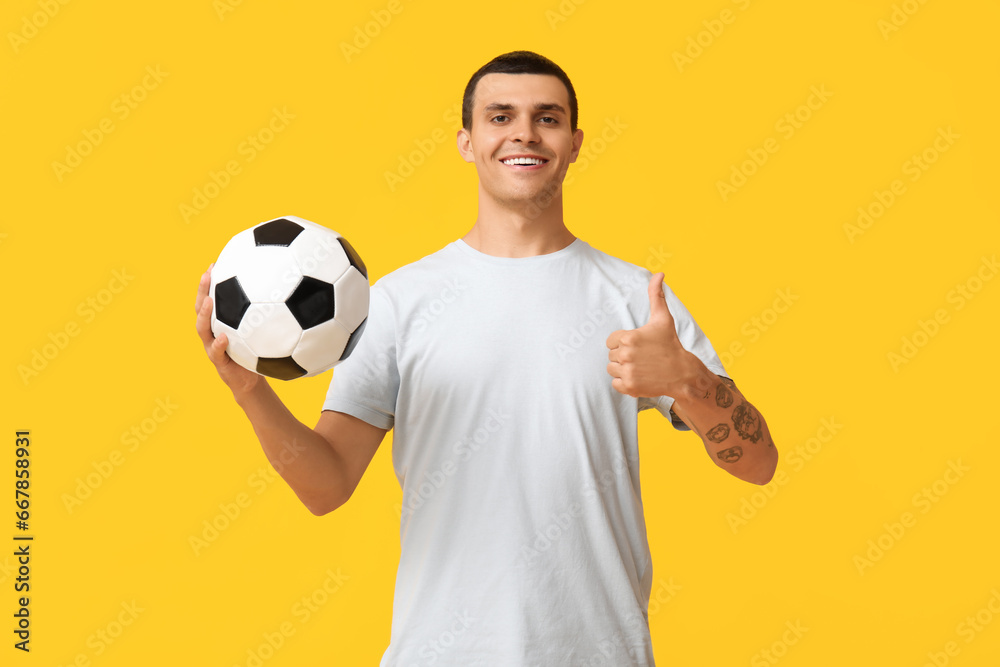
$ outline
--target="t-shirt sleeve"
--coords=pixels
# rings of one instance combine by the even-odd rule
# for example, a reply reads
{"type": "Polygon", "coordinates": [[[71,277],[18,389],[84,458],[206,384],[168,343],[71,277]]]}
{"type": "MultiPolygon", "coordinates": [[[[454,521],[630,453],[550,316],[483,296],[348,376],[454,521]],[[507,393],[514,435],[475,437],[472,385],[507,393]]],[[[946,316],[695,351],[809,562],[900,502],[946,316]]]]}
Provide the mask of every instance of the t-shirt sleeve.
{"type": "MultiPolygon", "coordinates": [[[[678,337],[685,349],[696,355],[712,373],[728,377],[717,354],[709,340],[695,321],[688,310],[667,285],[663,284],[663,288],[668,307],[675,322],[675,326],[678,337]]],[[[640,399],[640,409],[654,408],[663,415],[672,421],[674,428],[678,430],[691,430],[684,422],[678,419],[674,420],[670,412],[674,399],[668,396],[640,399]]]]}
{"type": "Polygon", "coordinates": [[[374,426],[388,430],[393,426],[397,397],[400,384],[396,353],[396,325],[391,302],[384,288],[377,283],[371,287],[369,310],[364,332],[350,356],[334,368],[333,375],[323,408],[352,415],[374,426]]]}

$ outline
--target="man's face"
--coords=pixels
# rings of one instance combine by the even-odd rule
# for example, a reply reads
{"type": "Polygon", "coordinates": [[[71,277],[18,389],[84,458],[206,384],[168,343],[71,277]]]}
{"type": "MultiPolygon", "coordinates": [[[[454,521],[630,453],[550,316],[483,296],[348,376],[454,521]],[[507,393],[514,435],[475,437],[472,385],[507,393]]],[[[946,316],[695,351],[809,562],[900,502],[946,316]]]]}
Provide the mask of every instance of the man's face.
{"type": "Polygon", "coordinates": [[[563,83],[556,76],[525,74],[494,74],[481,78],[475,89],[471,131],[459,130],[458,146],[464,160],[476,163],[481,192],[500,204],[518,208],[533,203],[543,208],[560,189],[569,164],[576,161],[583,139],[583,130],[573,131],[570,126],[569,94],[563,83]],[[536,164],[516,164],[510,160],[517,157],[535,158],[536,164]]]}

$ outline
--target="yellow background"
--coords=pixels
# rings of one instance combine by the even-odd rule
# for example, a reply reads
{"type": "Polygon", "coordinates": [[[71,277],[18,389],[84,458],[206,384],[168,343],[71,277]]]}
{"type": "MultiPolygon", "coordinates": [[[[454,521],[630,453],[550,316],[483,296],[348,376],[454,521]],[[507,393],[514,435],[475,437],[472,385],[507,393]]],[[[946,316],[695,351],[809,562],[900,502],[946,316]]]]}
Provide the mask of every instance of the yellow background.
{"type": "MultiPolygon", "coordinates": [[[[376,665],[388,641],[398,545],[397,487],[387,437],[351,501],[333,514],[317,519],[271,474],[252,430],[207,361],[195,335],[193,307],[197,279],[232,234],[263,220],[291,213],[332,227],[351,239],[375,279],[462,236],[475,219],[476,175],[453,148],[457,105],[471,72],[499,53],[524,47],[545,54],[566,69],[578,90],[588,161],[570,169],[565,219],[574,234],[613,255],[661,271],[721,353],[740,343],[727,368],[765,416],[782,455],[778,482],[763,490],[728,476],[711,463],[695,435],[675,432],[656,413],[641,416],[642,479],[655,577],[650,622],[658,665],[924,665],[931,657],[959,666],[997,664],[1000,634],[997,538],[996,331],[1000,286],[983,263],[998,252],[996,91],[1000,66],[997,2],[723,0],[676,3],[580,2],[410,2],[305,3],[10,0],[2,9],[3,185],[0,255],[5,290],[0,537],[2,664],[247,665],[281,626],[293,631],[263,665],[376,665]],[[14,430],[32,431],[32,652],[13,650],[14,430]],[[725,200],[717,186],[771,138],[779,149],[725,200]],[[906,189],[860,236],[845,231],[897,178],[906,189]],[[905,166],[949,128],[959,137],[914,181],[905,166]],[[240,171],[188,221],[181,210],[233,160],[240,171]],[[241,145],[268,125],[277,110],[294,116],[251,161],[241,145]],[[249,502],[198,554],[190,541],[240,499],[249,502]],[[103,123],[114,127],[70,172],[56,170],[103,123]],[[110,466],[88,497],[67,508],[81,481],[110,466]],[[422,163],[392,189],[386,178],[402,161],[422,163]],[[906,363],[890,363],[905,337],[922,344],[906,363]],[[781,289],[798,297],[784,312],[770,311],[781,289]],[[805,119],[791,137],[779,122],[796,111],[805,119]],[[36,352],[50,354],[38,375],[25,374],[36,352]],[[594,143],[609,122],[621,129],[612,142],[594,143]],[[132,450],[122,436],[135,428],[146,437],[132,450]],[[956,285],[979,290],[959,307],[956,285]],[[831,95],[808,109],[813,86],[831,95]],[[305,619],[301,598],[323,599],[305,619]],[[122,94],[135,105],[124,118],[122,94]]],[[[313,425],[331,375],[276,386],[294,414],[313,425]]]]}

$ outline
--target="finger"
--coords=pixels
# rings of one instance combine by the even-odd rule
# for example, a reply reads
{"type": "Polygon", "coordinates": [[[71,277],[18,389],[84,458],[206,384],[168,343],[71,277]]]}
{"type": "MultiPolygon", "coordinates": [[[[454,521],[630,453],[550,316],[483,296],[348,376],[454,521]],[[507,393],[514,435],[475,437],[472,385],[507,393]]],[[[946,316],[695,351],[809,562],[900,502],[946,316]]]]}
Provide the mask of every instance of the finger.
{"type": "Polygon", "coordinates": [[[610,349],[619,348],[621,336],[626,332],[623,330],[619,330],[610,334],[606,342],[606,346],[610,349]]]}
{"type": "Polygon", "coordinates": [[[217,337],[207,346],[206,350],[212,363],[221,368],[229,362],[229,358],[226,352],[228,345],[228,336],[223,332],[217,337]]]}
{"type": "Polygon", "coordinates": [[[609,362],[606,367],[607,372],[612,378],[619,379],[621,376],[621,372],[622,370],[621,365],[617,362],[609,362]]]}
{"type": "Polygon", "coordinates": [[[196,300],[196,305],[195,307],[196,313],[200,312],[203,299],[208,295],[211,281],[211,273],[214,263],[212,263],[206,271],[202,275],[200,279],[196,300]]]}
{"type": "Polygon", "coordinates": [[[648,293],[650,304],[650,316],[649,321],[661,321],[659,322],[673,321],[666,303],[663,280],[665,275],[661,272],[654,275],[651,279],[648,286],[648,293]]]}
{"type": "Polygon", "coordinates": [[[627,395],[631,395],[626,391],[624,381],[620,378],[616,378],[612,380],[612,387],[617,391],[622,394],[627,395]]]}
{"type": "Polygon", "coordinates": [[[610,362],[619,362],[619,348],[610,349],[608,354],[608,358],[610,362]]]}
{"type": "Polygon", "coordinates": [[[212,344],[215,337],[211,329],[212,301],[211,297],[206,296],[202,301],[201,306],[196,319],[196,330],[206,349],[212,344]]]}

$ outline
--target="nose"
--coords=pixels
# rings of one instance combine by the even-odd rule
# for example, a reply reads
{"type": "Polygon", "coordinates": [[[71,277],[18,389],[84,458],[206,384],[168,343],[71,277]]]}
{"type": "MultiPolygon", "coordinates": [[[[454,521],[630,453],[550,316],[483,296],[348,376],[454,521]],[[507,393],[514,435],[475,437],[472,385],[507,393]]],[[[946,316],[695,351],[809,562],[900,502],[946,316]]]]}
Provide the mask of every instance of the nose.
{"type": "Polygon", "coordinates": [[[511,127],[512,130],[510,138],[512,141],[524,143],[537,143],[540,138],[537,128],[532,117],[528,116],[521,116],[511,127]]]}

